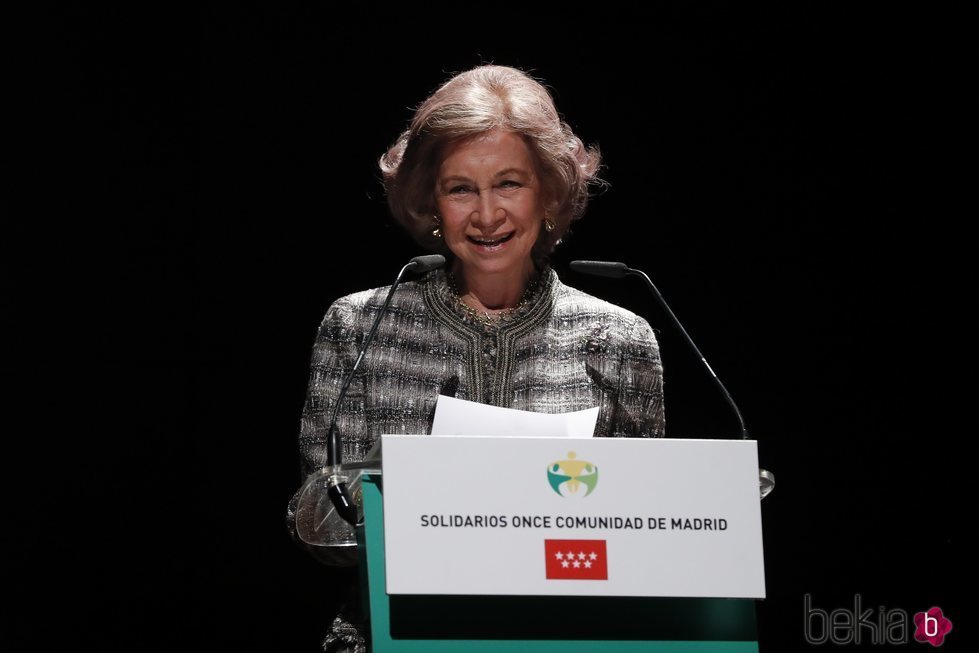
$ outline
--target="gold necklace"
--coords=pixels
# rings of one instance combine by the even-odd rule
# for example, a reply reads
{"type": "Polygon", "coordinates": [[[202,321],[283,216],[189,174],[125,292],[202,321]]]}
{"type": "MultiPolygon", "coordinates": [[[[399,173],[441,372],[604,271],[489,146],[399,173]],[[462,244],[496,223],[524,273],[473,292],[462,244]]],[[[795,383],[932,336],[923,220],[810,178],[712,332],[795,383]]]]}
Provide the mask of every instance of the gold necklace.
{"type": "Polygon", "coordinates": [[[459,289],[454,272],[448,272],[447,279],[449,288],[454,297],[455,301],[464,312],[476,321],[488,326],[494,326],[510,318],[526,306],[535,293],[540,280],[540,274],[535,274],[525,289],[517,305],[494,313],[477,309],[465,302],[459,289]]]}

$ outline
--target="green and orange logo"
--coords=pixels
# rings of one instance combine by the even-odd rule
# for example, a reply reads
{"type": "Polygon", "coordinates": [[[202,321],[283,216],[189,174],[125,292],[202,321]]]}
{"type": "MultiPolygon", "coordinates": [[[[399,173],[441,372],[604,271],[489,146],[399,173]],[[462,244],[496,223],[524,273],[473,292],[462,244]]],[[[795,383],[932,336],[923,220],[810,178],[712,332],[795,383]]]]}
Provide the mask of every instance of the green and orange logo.
{"type": "Polygon", "coordinates": [[[556,461],[548,465],[547,472],[548,481],[553,490],[562,497],[576,495],[583,484],[588,490],[582,496],[589,496],[596,486],[598,481],[598,471],[597,466],[590,462],[576,459],[575,451],[570,451],[566,460],[556,461]]]}

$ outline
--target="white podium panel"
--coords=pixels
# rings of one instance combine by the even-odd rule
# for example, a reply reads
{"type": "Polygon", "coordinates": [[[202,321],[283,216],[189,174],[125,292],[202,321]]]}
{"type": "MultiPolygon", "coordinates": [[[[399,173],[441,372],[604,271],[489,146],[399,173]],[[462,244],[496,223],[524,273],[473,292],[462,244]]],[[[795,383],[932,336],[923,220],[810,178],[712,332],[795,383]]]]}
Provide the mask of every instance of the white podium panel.
{"type": "Polygon", "coordinates": [[[388,594],[649,596],[763,598],[765,593],[757,454],[755,441],[664,439],[471,437],[384,435],[383,440],[383,484],[386,574],[388,594]]]}

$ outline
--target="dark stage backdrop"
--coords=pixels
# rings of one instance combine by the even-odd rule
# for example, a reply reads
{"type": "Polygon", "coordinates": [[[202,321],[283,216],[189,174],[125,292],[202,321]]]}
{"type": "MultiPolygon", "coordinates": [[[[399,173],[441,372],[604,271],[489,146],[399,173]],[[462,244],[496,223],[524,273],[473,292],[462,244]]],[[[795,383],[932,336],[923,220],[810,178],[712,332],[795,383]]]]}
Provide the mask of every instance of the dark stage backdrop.
{"type": "Polygon", "coordinates": [[[805,642],[804,596],[824,611],[862,605],[915,612],[939,605],[955,624],[945,650],[963,650],[971,625],[964,601],[964,492],[972,485],[954,471],[974,428],[965,416],[967,366],[955,333],[972,301],[956,259],[966,236],[952,227],[955,153],[961,148],[955,17],[837,8],[749,11],[714,2],[697,10],[591,11],[560,22],[507,6],[458,17],[446,6],[423,18],[372,13],[339,17],[324,7],[295,11],[266,4],[205,10],[191,29],[160,16],[75,9],[50,17],[21,68],[24,116],[31,120],[18,170],[41,185],[25,218],[11,227],[4,285],[12,298],[4,352],[15,383],[7,398],[31,419],[17,437],[29,446],[7,478],[13,549],[3,580],[19,603],[6,629],[4,650],[40,650],[63,642],[83,650],[202,651],[316,651],[343,576],[317,565],[287,539],[285,503],[299,484],[296,438],[312,339],[326,307],[344,293],[389,284],[402,264],[422,251],[389,220],[375,160],[408,122],[412,108],[452,73],[486,62],[519,66],[546,80],[566,118],[585,141],[601,146],[609,188],[597,195],[552,262],[564,281],[644,315],[658,331],[665,362],[668,434],[676,436],[734,437],[737,425],[689,351],[639,284],[581,278],[567,269],[575,258],[622,260],[649,273],[736,398],[779,485],[763,505],[768,599],[758,604],[762,652],[820,649],[805,642]]]}

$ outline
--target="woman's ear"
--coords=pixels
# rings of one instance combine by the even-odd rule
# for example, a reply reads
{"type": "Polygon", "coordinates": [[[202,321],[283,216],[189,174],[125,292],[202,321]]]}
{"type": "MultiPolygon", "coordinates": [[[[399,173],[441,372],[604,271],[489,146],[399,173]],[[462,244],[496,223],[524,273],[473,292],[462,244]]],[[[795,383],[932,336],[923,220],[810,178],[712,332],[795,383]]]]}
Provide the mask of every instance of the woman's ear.
{"type": "Polygon", "coordinates": [[[545,187],[542,194],[542,203],[546,215],[553,217],[560,211],[560,203],[556,198],[556,193],[545,187]]]}

